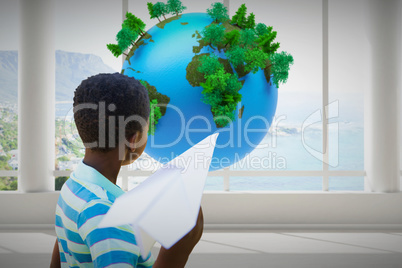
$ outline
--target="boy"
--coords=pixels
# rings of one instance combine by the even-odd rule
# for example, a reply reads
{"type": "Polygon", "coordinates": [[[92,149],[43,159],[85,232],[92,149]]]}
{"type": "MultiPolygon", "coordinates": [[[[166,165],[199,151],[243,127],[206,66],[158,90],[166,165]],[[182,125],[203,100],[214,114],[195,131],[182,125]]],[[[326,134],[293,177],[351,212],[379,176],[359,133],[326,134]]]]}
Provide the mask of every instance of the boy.
{"type": "MultiPolygon", "coordinates": [[[[111,228],[96,228],[117,197],[124,193],[116,184],[117,177],[121,166],[131,164],[142,154],[146,145],[150,110],[148,94],[146,89],[139,81],[115,72],[114,74],[100,74],[89,78],[81,83],[75,91],[74,102],[74,118],[80,136],[86,148],[84,158],[62,187],[56,210],[56,222],[55,226],[57,237],[52,258],[51,267],[70,267],[74,266],[85,267],[172,267],[177,268],[184,267],[192,250],[201,237],[203,229],[203,216],[201,207],[196,226],[185,236],[168,250],[161,247],[156,261],[150,253],[146,259],[141,257],[132,228],[128,225],[111,228]]],[[[134,209],[141,204],[132,204],[134,209]]]]}

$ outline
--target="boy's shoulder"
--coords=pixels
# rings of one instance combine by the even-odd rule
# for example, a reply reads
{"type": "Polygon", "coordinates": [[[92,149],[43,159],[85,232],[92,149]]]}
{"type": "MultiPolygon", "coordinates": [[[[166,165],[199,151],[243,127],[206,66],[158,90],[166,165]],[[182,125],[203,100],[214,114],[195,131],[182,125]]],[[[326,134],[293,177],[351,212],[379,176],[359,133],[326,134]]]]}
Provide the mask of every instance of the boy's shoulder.
{"type": "Polygon", "coordinates": [[[119,193],[124,193],[120,188],[112,183],[91,167],[81,164],[81,167],[77,167],[63,186],[61,190],[58,205],[56,209],[56,220],[55,224],[57,237],[61,241],[60,248],[61,256],[65,256],[68,264],[78,264],[89,262],[93,262],[94,267],[104,267],[114,264],[119,267],[125,263],[134,264],[140,267],[151,267],[154,262],[151,252],[145,260],[141,257],[139,248],[136,241],[133,229],[130,225],[124,225],[111,228],[98,228],[99,224],[112,205],[114,201],[119,193]],[[71,255],[71,252],[84,252],[81,254],[71,255]],[[70,241],[75,243],[66,243],[70,241]]]}
{"type": "Polygon", "coordinates": [[[106,190],[99,185],[76,177],[73,172],[61,189],[61,195],[65,194],[68,192],[78,198],[82,201],[88,202],[99,199],[102,200],[114,202],[114,199],[112,195],[108,194],[106,190]]]}
{"type": "Polygon", "coordinates": [[[63,186],[60,192],[59,202],[66,203],[76,211],[79,213],[87,207],[94,203],[102,203],[106,205],[111,206],[117,197],[125,192],[112,183],[96,170],[91,167],[86,165],[82,162],[80,163],[63,186]]]}
{"type": "Polygon", "coordinates": [[[60,191],[59,201],[62,201],[69,204],[79,213],[87,206],[91,203],[96,202],[100,202],[113,203],[115,199],[108,195],[107,192],[101,186],[81,180],[72,176],[70,176],[63,186],[60,191]]]}
{"type": "Polygon", "coordinates": [[[109,210],[115,199],[110,198],[105,190],[101,186],[78,179],[70,176],[61,189],[56,210],[56,217],[59,216],[63,219],[63,226],[67,227],[66,225],[70,222],[71,224],[70,229],[78,231],[81,225],[89,218],[104,214],[109,210]]]}

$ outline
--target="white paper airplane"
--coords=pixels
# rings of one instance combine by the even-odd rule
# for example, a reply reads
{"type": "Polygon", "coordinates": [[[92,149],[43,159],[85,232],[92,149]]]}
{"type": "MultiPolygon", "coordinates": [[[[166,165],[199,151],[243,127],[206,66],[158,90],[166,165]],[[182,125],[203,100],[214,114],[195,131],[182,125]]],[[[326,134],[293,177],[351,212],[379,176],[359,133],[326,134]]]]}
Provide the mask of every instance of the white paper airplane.
{"type": "Polygon", "coordinates": [[[203,190],[219,132],[207,137],[203,140],[169,162],[159,169],[137,187],[117,198],[112,206],[99,225],[100,228],[130,224],[133,228],[137,243],[140,248],[141,255],[145,258],[157,240],[164,247],[168,249],[172,246],[190,231],[195,226],[199,212],[203,190]]]}

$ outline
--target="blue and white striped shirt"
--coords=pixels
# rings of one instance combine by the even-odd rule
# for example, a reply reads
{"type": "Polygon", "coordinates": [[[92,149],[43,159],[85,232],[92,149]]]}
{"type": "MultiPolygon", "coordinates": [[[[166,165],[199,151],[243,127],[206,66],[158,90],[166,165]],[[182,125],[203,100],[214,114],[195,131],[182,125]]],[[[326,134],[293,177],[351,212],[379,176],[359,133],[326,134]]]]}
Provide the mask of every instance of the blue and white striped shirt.
{"type": "Polygon", "coordinates": [[[56,209],[55,227],[58,241],[61,263],[61,267],[152,267],[154,259],[150,252],[146,259],[142,258],[135,239],[134,233],[130,225],[121,226],[110,228],[97,228],[103,217],[110,208],[117,197],[124,193],[119,187],[115,185],[93,168],[81,162],[62,187],[56,209]]]}

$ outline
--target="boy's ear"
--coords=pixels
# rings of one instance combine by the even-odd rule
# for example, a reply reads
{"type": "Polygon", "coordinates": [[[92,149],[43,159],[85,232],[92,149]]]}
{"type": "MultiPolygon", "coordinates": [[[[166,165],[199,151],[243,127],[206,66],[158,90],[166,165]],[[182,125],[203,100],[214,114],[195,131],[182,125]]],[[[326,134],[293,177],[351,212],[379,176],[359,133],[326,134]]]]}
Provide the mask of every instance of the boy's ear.
{"type": "Polygon", "coordinates": [[[129,139],[129,146],[131,151],[134,152],[137,148],[137,144],[139,141],[141,137],[141,136],[138,130],[136,133],[132,135],[129,139]]]}

